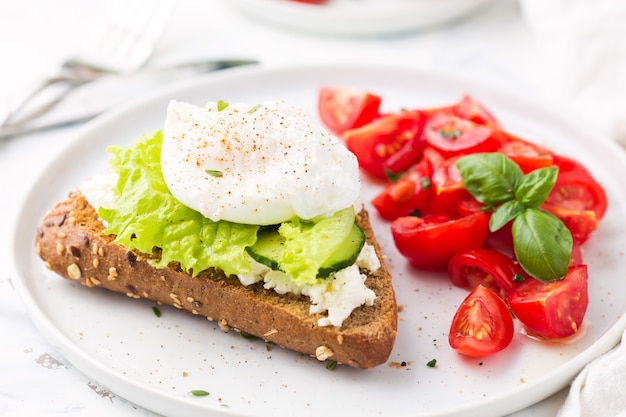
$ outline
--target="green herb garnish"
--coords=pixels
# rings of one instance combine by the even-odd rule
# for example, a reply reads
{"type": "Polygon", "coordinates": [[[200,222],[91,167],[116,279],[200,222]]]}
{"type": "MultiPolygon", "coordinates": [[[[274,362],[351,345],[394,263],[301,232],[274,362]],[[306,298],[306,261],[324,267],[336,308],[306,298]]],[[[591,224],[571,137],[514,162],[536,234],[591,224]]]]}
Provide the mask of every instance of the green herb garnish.
{"type": "Polygon", "coordinates": [[[204,171],[211,176],[216,177],[223,177],[223,172],[218,170],[212,170],[208,169],[204,171]]]}
{"type": "Polygon", "coordinates": [[[384,173],[386,177],[389,182],[394,183],[396,182],[404,176],[405,172],[403,171],[397,173],[388,169],[384,169],[384,173]]]}
{"type": "Polygon", "coordinates": [[[425,364],[429,367],[434,368],[436,366],[437,362],[437,360],[435,359],[433,359],[426,363],[428,364],[425,364]]]}
{"type": "Polygon", "coordinates": [[[513,275],[513,281],[516,282],[520,283],[525,281],[525,278],[523,274],[521,274],[517,273],[513,275]]]}
{"type": "Polygon", "coordinates": [[[338,364],[337,361],[328,361],[326,365],[326,369],[331,370],[337,369],[336,368],[338,364]]]}
{"type": "Polygon", "coordinates": [[[160,318],[161,316],[161,311],[155,306],[153,306],[152,309],[153,312],[156,317],[160,318]]]}
{"type": "Polygon", "coordinates": [[[257,104],[251,108],[248,112],[248,114],[252,114],[258,110],[260,108],[264,106],[261,104],[257,104]]]}
{"type": "Polygon", "coordinates": [[[218,100],[217,105],[217,110],[220,111],[224,110],[225,109],[229,106],[229,103],[225,101],[221,100],[218,100]]]}
{"type": "Polygon", "coordinates": [[[449,129],[439,129],[438,132],[441,136],[447,139],[455,139],[458,137],[462,134],[461,130],[457,129],[447,130],[449,129]]]}
{"type": "Polygon", "coordinates": [[[552,167],[537,169],[525,175],[513,161],[499,153],[484,153],[464,156],[456,162],[466,190],[482,203],[494,207],[489,226],[491,231],[496,231],[512,220],[512,232],[515,255],[523,269],[531,276],[541,281],[553,281],[561,278],[566,274],[570,259],[573,241],[570,231],[557,217],[539,208],[548,196],[556,181],[558,170],[552,167]]]}
{"type": "Polygon", "coordinates": [[[193,390],[188,393],[190,395],[192,395],[197,397],[201,397],[210,395],[210,393],[204,390],[193,390]]]}

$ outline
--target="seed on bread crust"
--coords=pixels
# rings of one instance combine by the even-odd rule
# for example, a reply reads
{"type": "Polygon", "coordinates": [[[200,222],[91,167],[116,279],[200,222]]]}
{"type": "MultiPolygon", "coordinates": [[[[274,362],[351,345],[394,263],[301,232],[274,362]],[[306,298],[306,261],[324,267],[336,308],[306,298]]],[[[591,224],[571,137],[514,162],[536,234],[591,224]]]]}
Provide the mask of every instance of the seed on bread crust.
{"type": "Polygon", "coordinates": [[[67,268],[67,273],[69,278],[75,280],[77,280],[81,278],[82,274],[80,267],[75,263],[71,263],[67,268]]]}
{"type": "Polygon", "coordinates": [[[114,267],[110,267],[108,273],[109,271],[107,278],[108,280],[113,281],[118,277],[118,273],[116,268],[114,267]]]}
{"type": "Polygon", "coordinates": [[[218,324],[221,330],[224,331],[229,331],[230,329],[226,320],[224,319],[220,319],[218,322],[218,324]]]}
{"type": "Polygon", "coordinates": [[[315,351],[315,355],[318,360],[320,361],[324,361],[330,357],[333,356],[334,352],[328,347],[326,346],[318,346],[315,351]]]}
{"type": "Polygon", "coordinates": [[[277,333],[279,331],[275,329],[272,329],[267,332],[263,334],[263,337],[268,337],[277,333]]]}

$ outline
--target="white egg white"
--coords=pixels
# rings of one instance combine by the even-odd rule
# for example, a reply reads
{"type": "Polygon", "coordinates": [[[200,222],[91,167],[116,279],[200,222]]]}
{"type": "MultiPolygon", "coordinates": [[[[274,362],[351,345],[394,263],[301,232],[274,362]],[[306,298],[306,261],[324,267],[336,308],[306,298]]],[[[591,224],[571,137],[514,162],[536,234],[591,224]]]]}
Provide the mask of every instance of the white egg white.
{"type": "Polygon", "coordinates": [[[164,178],[172,194],[182,203],[198,211],[213,221],[224,220],[241,223],[263,225],[276,224],[297,217],[305,219],[328,215],[352,205],[358,200],[360,193],[358,162],[339,140],[316,124],[303,109],[282,101],[271,101],[253,105],[244,103],[230,104],[210,102],[204,108],[172,100],[168,107],[164,129],[161,161],[164,178]]]}

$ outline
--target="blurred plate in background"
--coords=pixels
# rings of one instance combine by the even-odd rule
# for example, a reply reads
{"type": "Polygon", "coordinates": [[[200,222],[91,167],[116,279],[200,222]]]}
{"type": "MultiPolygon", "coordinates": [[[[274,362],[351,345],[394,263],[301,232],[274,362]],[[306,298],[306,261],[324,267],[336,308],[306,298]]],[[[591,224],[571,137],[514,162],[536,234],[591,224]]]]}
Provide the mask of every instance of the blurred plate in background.
{"type": "Polygon", "coordinates": [[[265,21],[288,28],[330,35],[388,35],[430,28],[462,18],[480,9],[493,0],[328,0],[323,4],[308,4],[293,0],[229,0],[228,2],[250,16],[261,18],[265,21]]]}

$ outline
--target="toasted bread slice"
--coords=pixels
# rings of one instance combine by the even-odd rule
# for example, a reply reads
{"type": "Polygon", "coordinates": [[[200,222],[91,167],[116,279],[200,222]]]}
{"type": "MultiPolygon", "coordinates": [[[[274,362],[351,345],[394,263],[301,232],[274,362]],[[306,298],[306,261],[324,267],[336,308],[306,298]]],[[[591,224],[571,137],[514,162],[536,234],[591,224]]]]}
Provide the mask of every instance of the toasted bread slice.
{"type": "Polygon", "coordinates": [[[103,234],[104,227],[94,209],[80,193],[76,192],[55,206],[45,217],[36,237],[36,250],[48,268],[69,279],[77,281],[88,287],[100,287],[135,298],[145,298],[218,321],[221,328],[232,328],[264,339],[285,348],[316,357],[320,360],[331,360],[354,367],[367,369],[386,362],[394,345],[397,329],[397,306],[390,275],[383,262],[379,246],[374,237],[367,213],[363,211],[357,215],[357,221],[366,234],[366,241],[374,246],[382,267],[376,272],[362,271],[367,274],[366,285],[376,293],[374,306],[360,306],[340,326],[318,326],[319,314],[309,314],[309,298],[290,295],[281,295],[263,288],[262,283],[248,286],[242,285],[236,277],[226,277],[221,270],[211,269],[192,277],[173,264],[163,269],[154,268],[148,261],[154,255],[127,251],[124,247],[114,242],[114,236],[103,234]]]}

